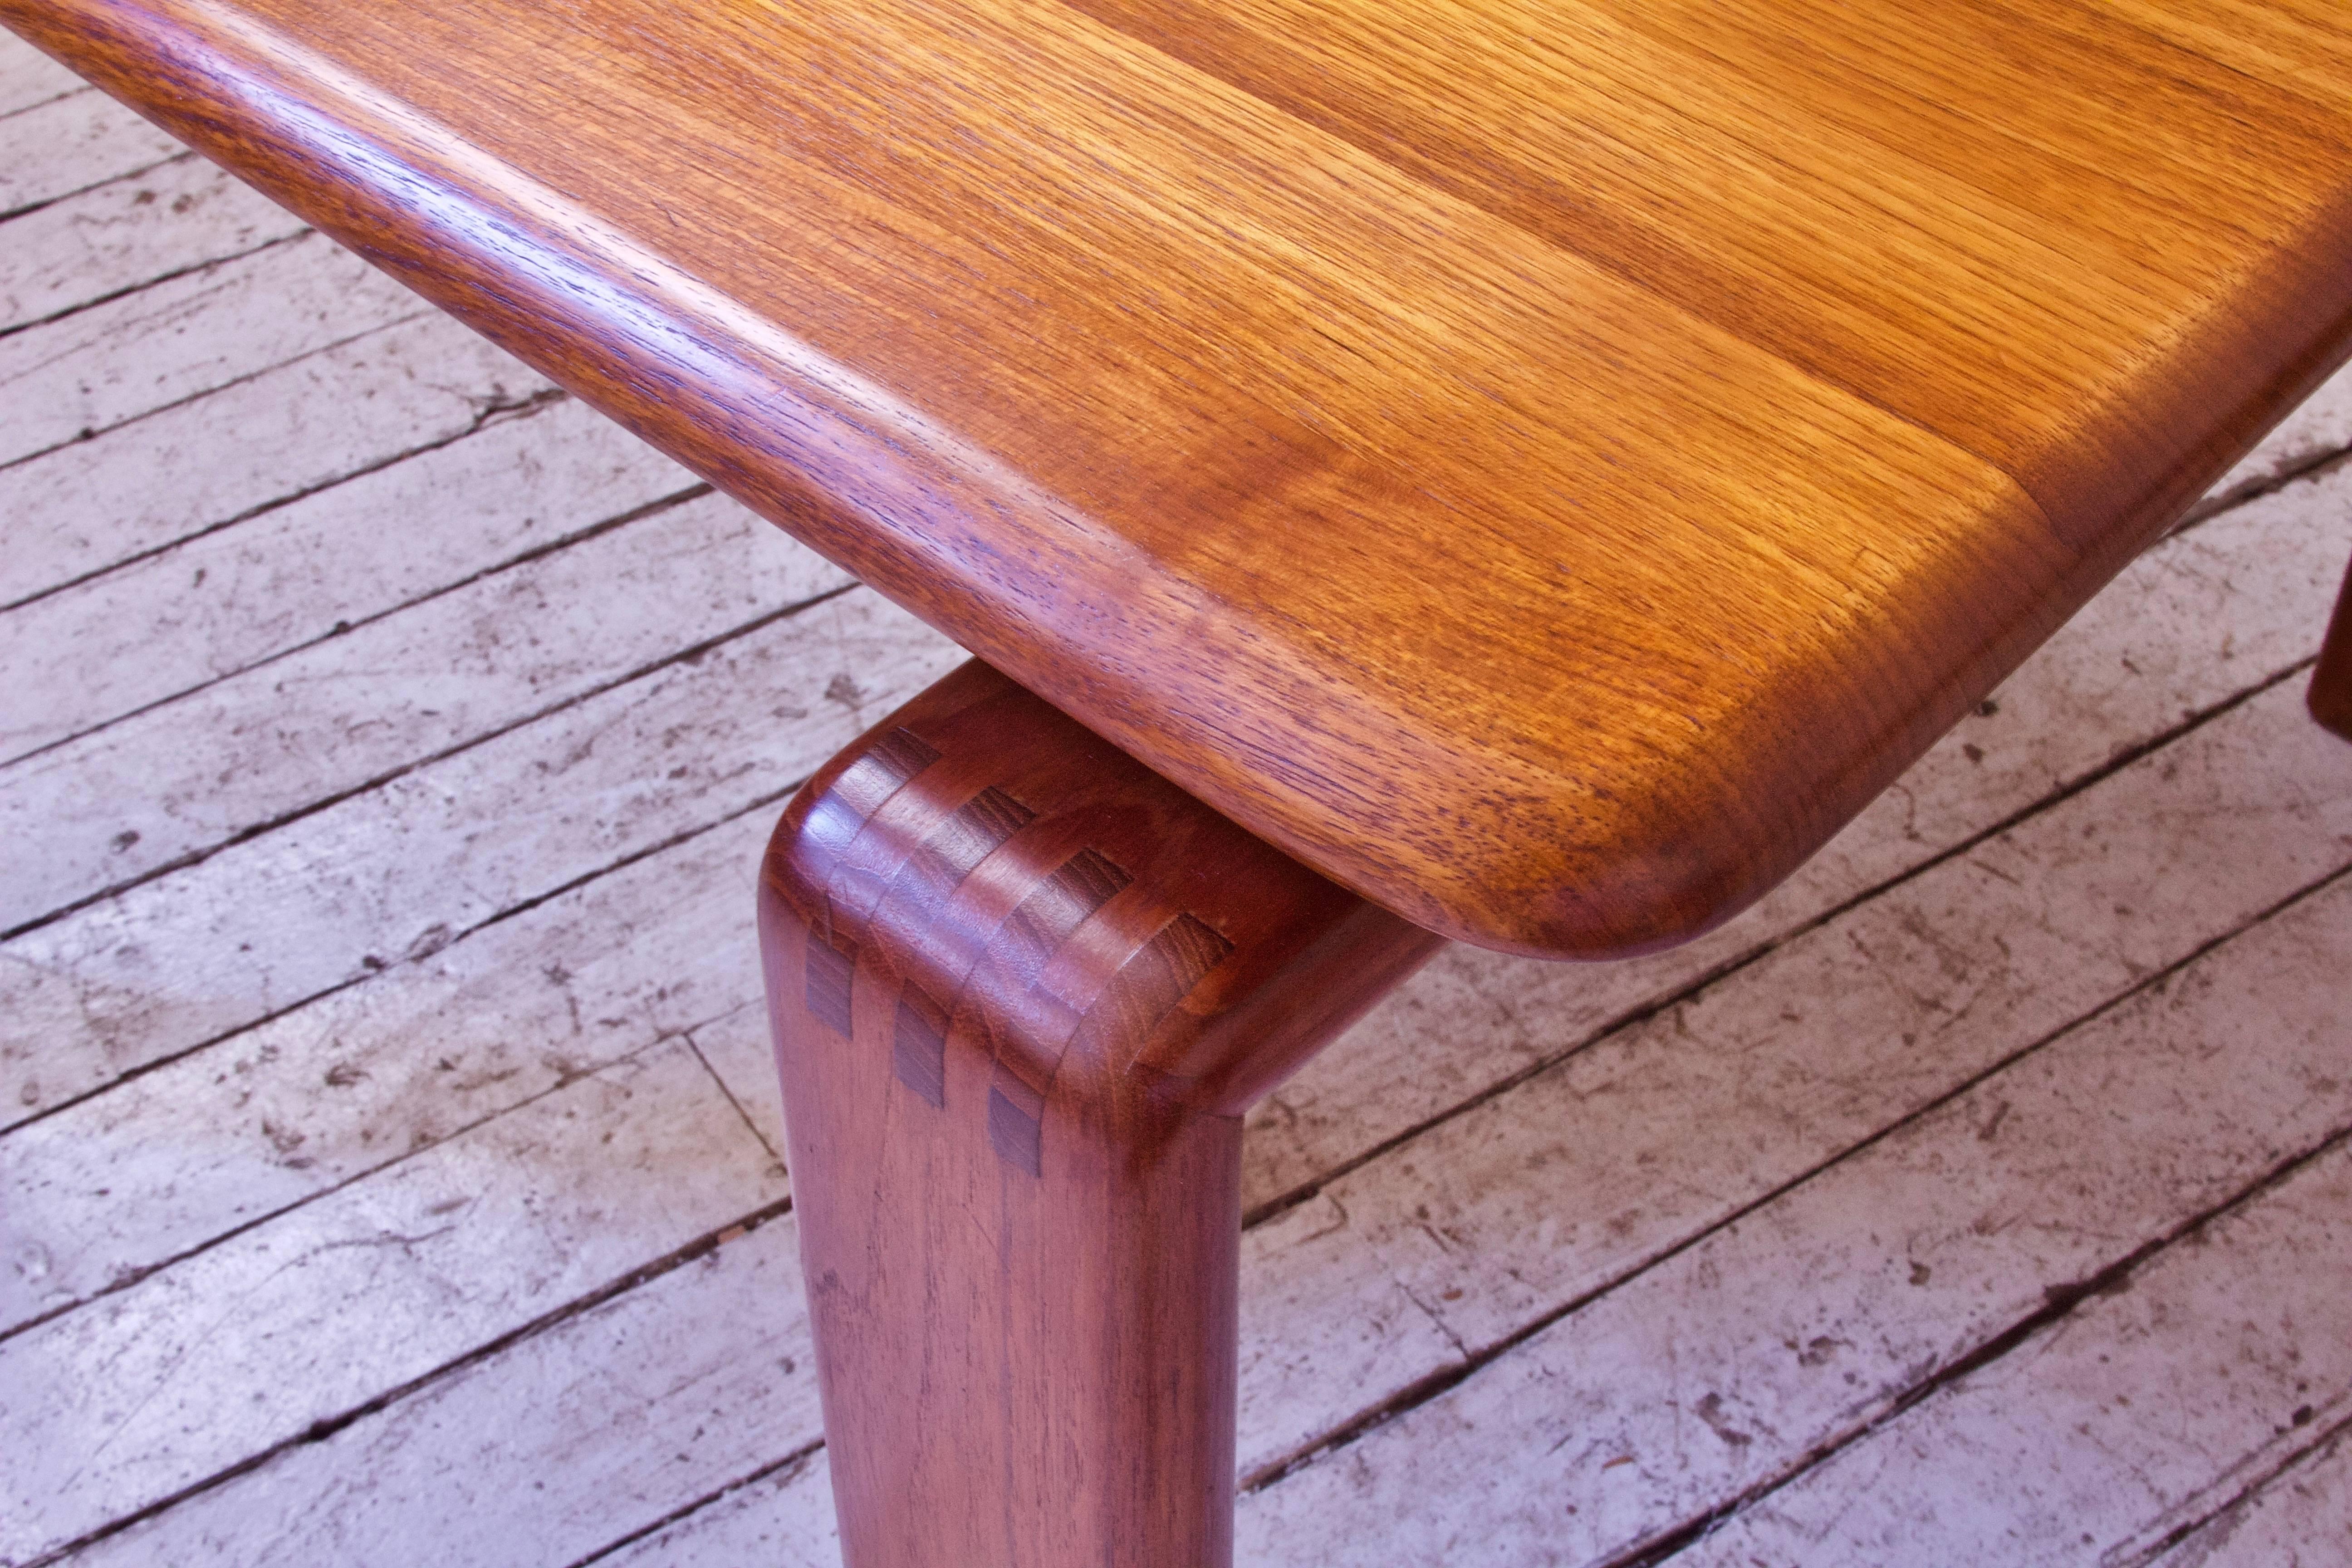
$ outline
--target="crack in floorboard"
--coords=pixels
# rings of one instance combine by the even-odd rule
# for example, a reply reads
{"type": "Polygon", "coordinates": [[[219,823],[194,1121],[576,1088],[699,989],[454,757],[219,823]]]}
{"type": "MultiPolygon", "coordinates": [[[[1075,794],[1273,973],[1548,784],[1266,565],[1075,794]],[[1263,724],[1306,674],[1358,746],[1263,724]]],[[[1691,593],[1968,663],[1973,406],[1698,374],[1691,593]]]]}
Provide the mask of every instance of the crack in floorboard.
{"type": "Polygon", "coordinates": [[[0,472],[30,463],[65,448],[105,437],[152,417],[257,379],[271,373],[365,339],[374,333],[406,325],[436,313],[432,307],[420,305],[419,309],[300,353],[101,426],[88,426],[72,437],[30,452],[0,461],[0,472]]]}
{"type": "Polygon", "coordinates": [[[2047,1288],[2043,1306],[1937,1370],[1894,1398],[1879,1415],[1813,1447],[1781,1472],[1637,1547],[1606,1560],[1595,1568],[1658,1568],[1749,1508],[1781,1490],[1842,1452],[1893,1423],[1933,1395],[2017,1350],[2090,1300],[2123,1292],[2139,1269],[2200,1231],[2278,1187],[2315,1162],[2352,1142],[2352,1124],[2347,1124],[2274,1163],[2243,1188],[2196,1213],[2084,1279],[2047,1288]]]}
{"type": "MultiPolygon", "coordinates": [[[[1246,1476],[1240,1489],[1244,1493],[1265,1489],[1335,1453],[1459,1384],[1550,1327],[1655,1269],[1951,1103],[1984,1083],[2162,984],[2217,949],[2352,876],[2352,862],[2347,862],[2167,964],[2151,971],[2112,997],[2024,1045],[1852,1144],[1822,1160],[1648,1258],[1523,1323],[1518,1329],[1475,1351],[1459,1366],[1444,1368],[1246,1476]]],[[[1611,1568],[1640,1568],[1648,1559],[1612,1559],[1611,1568]]],[[[2352,1134],[2352,1128],[2330,1133],[2326,1147],[2352,1134]]],[[[2069,1309],[2082,1296],[2068,1297],[2069,1309]]]]}
{"type": "Polygon", "coordinates": [[[47,1568],[93,1544],[260,1468],[281,1453],[324,1441],[353,1425],[524,1342],[715,1252],[719,1247],[790,1214],[793,1201],[787,1196],[719,1226],[658,1258],[638,1266],[591,1291],[487,1341],[464,1354],[333,1415],[319,1418],[299,1434],[275,1443],[202,1479],[26,1561],[22,1568],[47,1568]]]}
{"type": "Polygon", "coordinates": [[[376,459],[289,492],[252,504],[239,511],[0,605],[0,614],[37,603],[71,588],[89,584],[174,549],[282,509],[349,482],[386,469],[412,458],[437,451],[491,427],[531,416],[571,397],[563,389],[549,386],[517,398],[496,396],[481,400],[472,421],[465,428],[376,459]]]}
{"type": "MultiPolygon", "coordinates": [[[[710,821],[690,826],[504,909],[453,934],[420,958],[434,956],[461,942],[596,880],[730,825],[751,814],[775,807],[801,787],[805,775],[710,821]]],[[[398,967],[398,961],[381,969],[368,971],[309,994],[129,1070],[104,1083],[0,1128],[0,1138],[89,1100],[118,1087],[213,1048],[331,995],[338,994],[398,967]]]]}
{"type": "Polygon", "coordinates": [[[88,310],[142,293],[157,286],[239,261],[302,237],[311,231],[306,230],[257,243],[241,250],[206,257],[58,309],[47,314],[0,327],[0,342],[70,319],[88,310]]]}
{"type": "MultiPolygon", "coordinates": [[[[686,647],[673,651],[548,705],[243,828],[227,836],[65,903],[0,933],[0,943],[52,924],[79,911],[172,873],[198,865],[228,849],[378,789],[425,768],[459,755],[680,664],[691,664],[719,648],[839,598],[861,586],[853,582],[761,614],[686,647]]],[[[684,501],[661,502],[660,510],[684,501]]]]}
{"type": "MultiPolygon", "coordinates": [[[[201,681],[110,716],[102,721],[0,761],[0,772],[117,727],[123,722],[199,694],[210,689],[457,592],[711,493],[709,484],[698,482],[615,515],[585,525],[376,612],[335,622],[328,631],[284,646],[252,662],[212,674],[201,681]]],[[[56,917],[52,915],[0,934],[1,942],[56,917]]]]}

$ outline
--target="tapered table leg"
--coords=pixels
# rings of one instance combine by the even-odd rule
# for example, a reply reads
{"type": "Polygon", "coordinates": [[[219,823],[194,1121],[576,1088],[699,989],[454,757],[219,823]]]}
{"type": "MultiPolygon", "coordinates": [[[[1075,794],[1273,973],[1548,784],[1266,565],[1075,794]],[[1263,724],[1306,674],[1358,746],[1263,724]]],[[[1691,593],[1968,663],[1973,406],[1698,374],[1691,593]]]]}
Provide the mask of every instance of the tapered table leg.
{"type": "Polygon", "coordinates": [[[1347,893],[1257,840],[983,666],[971,664],[934,687],[830,763],[786,811],[761,877],[761,931],[835,1495],[850,1568],[1216,1568],[1231,1560],[1241,1113],[1438,946],[1437,940],[1347,893]]]}
{"type": "Polygon", "coordinates": [[[2308,708],[2319,723],[2336,734],[2352,740],[2352,571],[2347,571],[2347,580],[2339,594],[2307,695],[2308,708]]]}

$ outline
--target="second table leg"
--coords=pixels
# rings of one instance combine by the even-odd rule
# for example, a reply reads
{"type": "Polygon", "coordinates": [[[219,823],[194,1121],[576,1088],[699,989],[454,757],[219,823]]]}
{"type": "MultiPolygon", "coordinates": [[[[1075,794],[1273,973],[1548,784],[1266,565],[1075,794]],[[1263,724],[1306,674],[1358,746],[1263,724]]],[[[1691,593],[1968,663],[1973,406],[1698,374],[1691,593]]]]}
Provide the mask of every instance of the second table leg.
{"type": "Polygon", "coordinates": [[[2352,570],[2347,570],[2346,582],[2339,595],[2306,697],[2309,709],[2319,723],[2337,734],[2352,741],[2352,570]]]}

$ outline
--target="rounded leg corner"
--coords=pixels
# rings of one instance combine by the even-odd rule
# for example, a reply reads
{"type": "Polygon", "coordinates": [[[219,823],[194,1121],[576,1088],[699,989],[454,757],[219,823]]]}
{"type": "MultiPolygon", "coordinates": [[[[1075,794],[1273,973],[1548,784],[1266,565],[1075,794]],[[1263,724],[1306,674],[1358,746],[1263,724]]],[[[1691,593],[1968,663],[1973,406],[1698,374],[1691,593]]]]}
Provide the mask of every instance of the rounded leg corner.
{"type": "Polygon", "coordinates": [[[845,1557],[853,1567],[1215,1568],[1232,1557],[1241,1111],[1440,944],[1268,847],[982,665],[953,673],[837,758],[787,810],[762,868],[761,935],[845,1557]]]}

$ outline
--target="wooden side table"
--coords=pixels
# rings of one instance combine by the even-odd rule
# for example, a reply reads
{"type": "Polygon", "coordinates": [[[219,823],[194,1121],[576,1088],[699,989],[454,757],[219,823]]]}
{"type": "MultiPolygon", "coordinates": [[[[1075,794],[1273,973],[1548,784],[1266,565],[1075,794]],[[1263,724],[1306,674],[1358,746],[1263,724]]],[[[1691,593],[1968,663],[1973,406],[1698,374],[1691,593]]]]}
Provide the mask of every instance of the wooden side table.
{"type": "MultiPolygon", "coordinates": [[[[449,0],[320,8],[284,0],[0,0],[1,19],[980,654],[830,764],[786,813],[764,877],[761,918],[845,1549],[853,1563],[1213,1563],[1229,1557],[1239,1113],[1447,937],[1553,958],[1608,958],[1677,942],[1730,916],[1801,863],[2352,351],[2352,18],[2324,0],[1962,0],[1849,9],[1802,0],[1741,8],[1628,0],[1339,7],[1322,0],[897,0],[842,6],[449,0]]],[[[2352,653],[2341,608],[2312,696],[2322,721],[2352,731],[2352,653]]]]}

